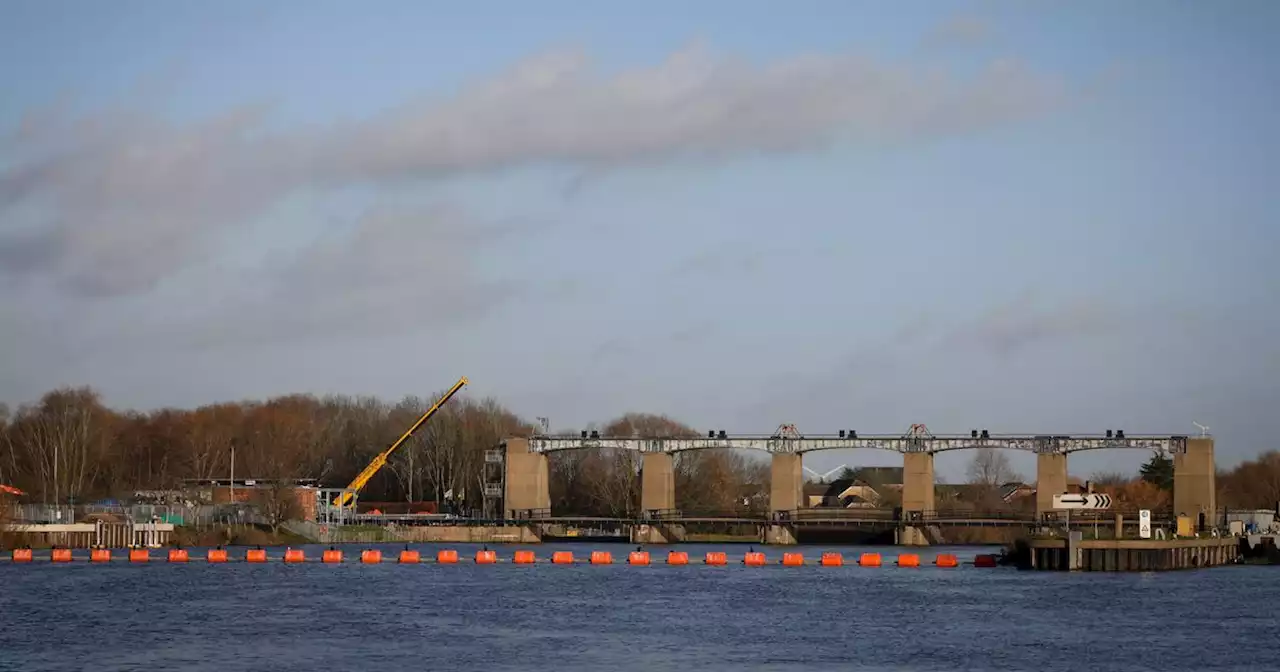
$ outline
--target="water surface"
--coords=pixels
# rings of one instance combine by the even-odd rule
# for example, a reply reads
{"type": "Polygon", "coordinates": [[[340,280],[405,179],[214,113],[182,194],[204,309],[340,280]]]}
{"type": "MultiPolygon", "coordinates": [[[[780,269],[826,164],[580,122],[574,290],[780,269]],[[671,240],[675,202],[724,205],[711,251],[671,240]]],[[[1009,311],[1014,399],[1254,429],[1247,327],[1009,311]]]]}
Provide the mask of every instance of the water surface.
{"type": "MultiPolygon", "coordinates": [[[[68,565],[0,563],[0,669],[33,672],[49,670],[458,670],[890,670],[1183,671],[1276,669],[1273,647],[1280,622],[1280,572],[1268,567],[1232,567],[1162,574],[1034,573],[1002,568],[897,568],[889,564],[900,548],[798,548],[813,560],[824,550],[840,550],[850,562],[865,550],[886,555],[884,568],[709,567],[698,564],[705,550],[725,550],[739,560],[746,546],[685,546],[695,565],[664,567],[665,549],[651,547],[655,566],[633,567],[623,564],[630,545],[576,544],[533,547],[544,560],[554,550],[572,550],[583,561],[591,550],[611,550],[617,564],[610,566],[516,566],[355,564],[360,546],[345,546],[347,564],[282,565],[274,548],[272,564],[185,565],[112,563],[104,566],[68,565]]],[[[925,549],[924,564],[945,550],[970,560],[979,549],[925,549]]],[[[428,559],[440,547],[414,544],[428,559]]],[[[506,560],[516,547],[492,546],[506,560]]],[[[477,546],[455,544],[466,559],[477,546]]],[[[783,550],[762,547],[775,563],[783,550]]],[[[401,546],[382,545],[389,559],[401,546]]],[[[309,557],[319,558],[320,547],[306,547],[309,557]]]]}

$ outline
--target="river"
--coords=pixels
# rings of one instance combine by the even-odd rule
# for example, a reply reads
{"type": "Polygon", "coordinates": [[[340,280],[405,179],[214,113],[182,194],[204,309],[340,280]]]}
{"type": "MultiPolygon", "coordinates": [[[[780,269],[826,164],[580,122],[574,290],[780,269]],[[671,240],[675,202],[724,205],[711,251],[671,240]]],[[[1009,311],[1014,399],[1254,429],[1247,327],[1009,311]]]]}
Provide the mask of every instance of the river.
{"type": "MultiPolygon", "coordinates": [[[[573,550],[581,561],[593,550],[611,550],[617,564],[609,566],[502,565],[356,565],[359,546],[345,546],[345,565],[283,565],[275,548],[271,564],[130,564],[88,565],[79,551],[71,565],[0,563],[0,670],[181,670],[224,672],[235,670],[691,670],[697,672],[760,670],[906,671],[991,670],[1168,672],[1277,669],[1276,638],[1280,623],[1279,574],[1275,568],[1239,566],[1176,573],[1072,574],[993,569],[891,566],[896,548],[796,547],[813,561],[825,550],[839,550],[851,564],[863,550],[886,555],[884,567],[780,567],[782,548],[766,547],[770,567],[703,567],[701,557],[706,550],[724,550],[739,561],[746,546],[689,546],[691,566],[665,567],[665,548],[652,547],[654,566],[626,566],[627,545],[576,544],[533,547],[544,562],[553,550],[573,550]]],[[[924,566],[939,552],[956,552],[964,562],[984,549],[930,548],[920,551],[924,566]]],[[[510,559],[514,547],[494,546],[502,559],[510,559]]],[[[466,559],[477,546],[455,544],[466,559]]],[[[400,546],[380,546],[392,561],[400,546]]],[[[414,545],[433,559],[436,546],[414,545]]],[[[311,559],[319,559],[320,547],[305,547],[311,559]]]]}

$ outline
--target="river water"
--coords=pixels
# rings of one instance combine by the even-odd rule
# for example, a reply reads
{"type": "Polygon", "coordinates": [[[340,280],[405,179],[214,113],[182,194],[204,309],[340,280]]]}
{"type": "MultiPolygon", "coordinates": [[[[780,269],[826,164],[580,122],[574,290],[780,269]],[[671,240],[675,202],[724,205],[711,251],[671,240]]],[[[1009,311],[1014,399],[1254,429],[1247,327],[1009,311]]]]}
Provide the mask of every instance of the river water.
{"type": "MultiPolygon", "coordinates": [[[[1159,672],[1280,669],[1280,570],[1240,566],[1175,573],[1126,574],[1020,572],[1009,568],[899,568],[891,565],[897,548],[794,548],[814,561],[823,550],[840,550],[852,563],[863,550],[883,553],[885,567],[780,567],[781,549],[765,547],[770,567],[703,567],[703,552],[725,549],[734,563],[747,547],[689,545],[691,566],[665,567],[665,549],[653,546],[653,567],[624,565],[630,546],[605,544],[536,546],[541,562],[554,550],[573,550],[581,561],[593,550],[611,550],[617,564],[609,566],[473,565],[474,546],[456,544],[465,561],[457,565],[356,565],[359,547],[346,545],[347,563],[283,565],[275,548],[271,564],[175,565],[86,564],[80,556],[70,565],[0,563],[0,670],[195,670],[558,670],[817,670],[872,671],[994,670],[1159,672]]],[[[920,553],[924,566],[939,552],[953,552],[968,561],[981,549],[931,548],[920,553]]],[[[514,548],[495,546],[500,558],[509,559],[514,548]]],[[[400,546],[380,546],[391,560],[400,546]]],[[[415,545],[432,559],[436,546],[415,545]]],[[[318,559],[321,548],[306,547],[309,558],[318,559]]]]}

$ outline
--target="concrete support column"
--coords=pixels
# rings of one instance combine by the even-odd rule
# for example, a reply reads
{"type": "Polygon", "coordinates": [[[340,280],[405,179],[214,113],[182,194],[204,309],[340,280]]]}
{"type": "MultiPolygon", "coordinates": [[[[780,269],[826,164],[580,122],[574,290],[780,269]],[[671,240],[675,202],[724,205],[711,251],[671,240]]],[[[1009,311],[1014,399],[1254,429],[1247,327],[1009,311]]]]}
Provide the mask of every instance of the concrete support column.
{"type": "Polygon", "coordinates": [[[803,493],[803,486],[802,455],[797,453],[774,453],[772,457],[771,474],[770,511],[788,511],[804,508],[803,493]]]}
{"type": "Polygon", "coordinates": [[[1197,526],[1199,514],[1204,513],[1207,525],[1216,525],[1216,469],[1214,455],[1214,442],[1212,438],[1188,438],[1186,454],[1174,454],[1174,515],[1188,515],[1197,526]]]}
{"type": "Polygon", "coordinates": [[[506,439],[504,510],[506,518],[522,516],[524,511],[533,510],[549,511],[550,506],[548,457],[544,454],[529,452],[529,441],[523,438],[506,439]]]}
{"type": "Polygon", "coordinates": [[[1067,455],[1060,453],[1043,453],[1037,455],[1037,478],[1036,505],[1037,521],[1043,520],[1044,513],[1053,511],[1053,496],[1065,493],[1067,488],[1067,455]]]}
{"type": "Polygon", "coordinates": [[[667,453],[643,453],[641,473],[641,512],[647,512],[653,510],[672,510],[676,508],[675,499],[675,487],[673,457],[667,453]]]}
{"type": "Polygon", "coordinates": [[[934,454],[925,452],[910,452],[904,454],[902,505],[904,516],[911,512],[919,512],[926,516],[935,511],[935,491],[934,454]]]}

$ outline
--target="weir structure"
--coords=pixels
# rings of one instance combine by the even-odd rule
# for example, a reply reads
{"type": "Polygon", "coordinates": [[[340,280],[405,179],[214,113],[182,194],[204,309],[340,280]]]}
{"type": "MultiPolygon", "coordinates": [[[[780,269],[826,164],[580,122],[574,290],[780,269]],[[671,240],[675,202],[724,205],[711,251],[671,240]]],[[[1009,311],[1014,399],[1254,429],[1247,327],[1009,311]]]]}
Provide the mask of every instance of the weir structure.
{"type": "MultiPolygon", "coordinates": [[[[730,435],[722,430],[709,432],[705,438],[648,436],[612,437],[584,431],[577,435],[535,435],[529,438],[509,438],[503,442],[502,508],[507,519],[551,518],[548,454],[556,451],[602,449],[631,450],[641,453],[641,517],[658,522],[676,508],[673,455],[680,452],[713,449],[757,450],[771,454],[770,517],[773,522],[765,540],[780,543],[794,543],[794,533],[786,521],[804,507],[802,462],[804,453],[827,450],[872,449],[901,453],[904,460],[900,544],[924,543],[924,529],[936,514],[934,456],[941,452],[990,448],[1031,452],[1037,455],[1036,492],[1036,519],[1045,523],[1054,519],[1053,496],[1068,491],[1067,459],[1070,454],[1089,450],[1140,449],[1171,455],[1174,463],[1174,512],[1204,522],[1216,509],[1214,442],[1210,436],[1158,435],[1127,436],[1120,430],[1098,435],[999,435],[973,429],[968,435],[934,435],[921,423],[900,435],[859,435],[856,431],[842,430],[836,435],[804,436],[792,425],[782,425],[771,435],[730,435]]],[[[645,525],[647,542],[674,541],[667,525],[645,525]]]]}

